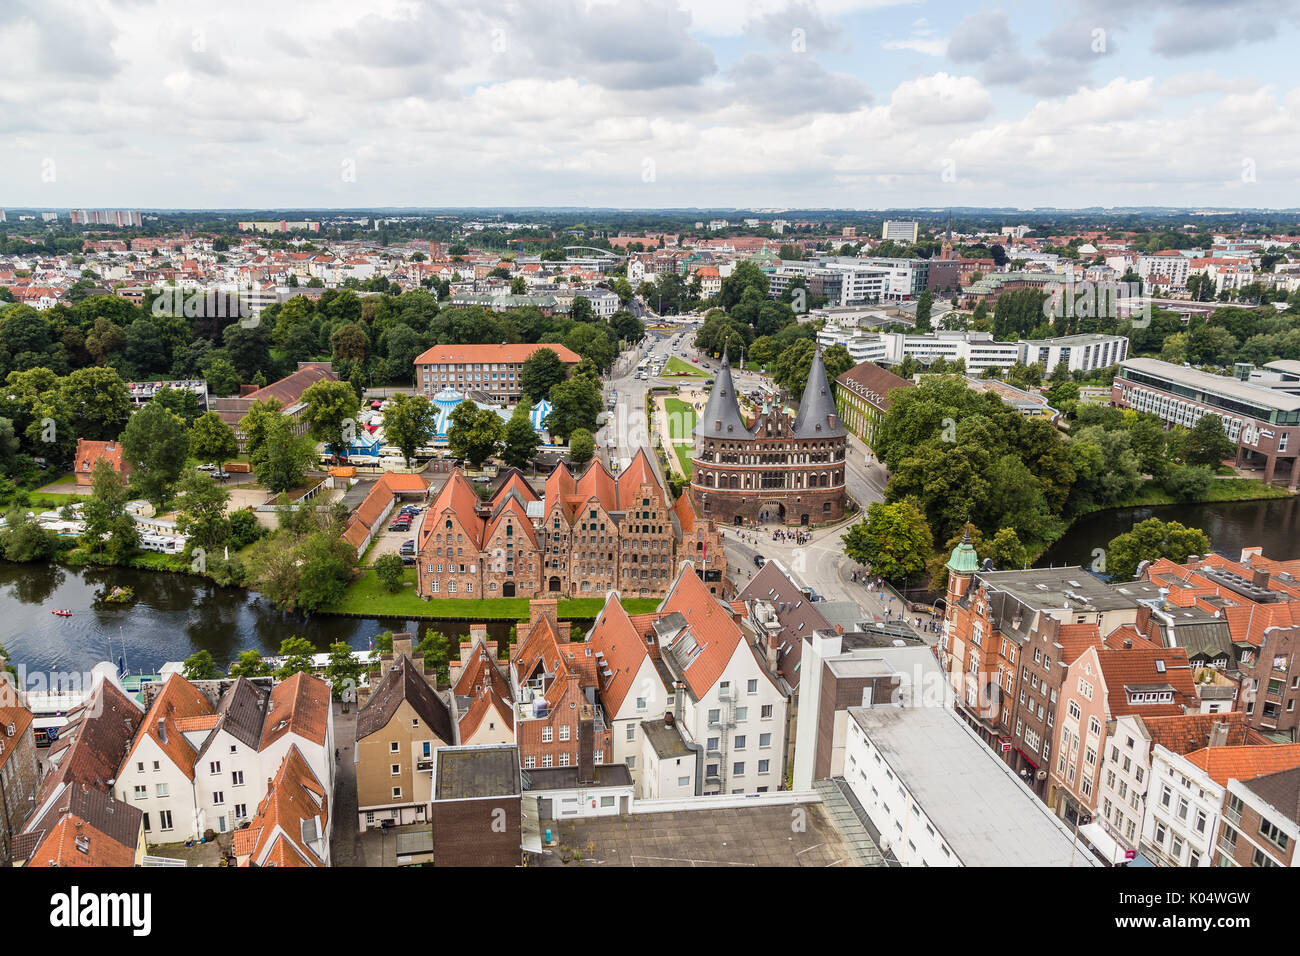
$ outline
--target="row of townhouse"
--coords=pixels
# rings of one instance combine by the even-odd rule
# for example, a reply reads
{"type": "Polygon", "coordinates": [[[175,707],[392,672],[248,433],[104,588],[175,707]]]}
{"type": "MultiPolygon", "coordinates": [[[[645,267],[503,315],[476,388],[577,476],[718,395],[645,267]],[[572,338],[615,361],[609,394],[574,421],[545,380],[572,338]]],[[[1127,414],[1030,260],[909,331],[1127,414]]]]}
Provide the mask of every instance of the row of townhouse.
{"type": "Polygon", "coordinates": [[[1122,864],[1139,853],[1162,865],[1207,866],[1216,861],[1215,839],[1230,786],[1300,766],[1294,718],[1300,682],[1292,679],[1298,602],[1293,562],[1270,562],[1250,548],[1237,563],[1218,555],[1194,557],[1183,567],[1164,560],[1143,567],[1138,581],[1103,584],[1079,567],[1009,572],[981,571],[966,539],[949,559],[948,605],[938,653],[954,691],[956,711],[1063,819],[1076,826],[1109,861],[1122,864]]]}
{"type": "Polygon", "coordinates": [[[167,843],[236,830],[242,823],[251,822],[291,750],[295,750],[327,793],[332,793],[334,781],[334,733],[329,686],[318,678],[301,673],[272,686],[266,678],[192,682],[172,674],[157,692],[113,783],[117,798],[143,812],[144,829],[151,843],[167,843]]]}
{"type": "Polygon", "coordinates": [[[665,595],[680,560],[694,558],[711,591],[718,594],[724,585],[726,562],[717,529],[711,521],[697,517],[685,495],[672,504],[643,449],[638,451],[629,465],[616,477],[596,458],[576,477],[567,464],[559,463],[547,478],[543,496],[538,495],[519,471],[509,468],[486,503],[482,501],[460,469],[454,468],[424,514],[416,534],[418,562],[416,590],[423,597],[520,597],[605,595],[616,589],[627,596],[658,597],[665,595]]]}

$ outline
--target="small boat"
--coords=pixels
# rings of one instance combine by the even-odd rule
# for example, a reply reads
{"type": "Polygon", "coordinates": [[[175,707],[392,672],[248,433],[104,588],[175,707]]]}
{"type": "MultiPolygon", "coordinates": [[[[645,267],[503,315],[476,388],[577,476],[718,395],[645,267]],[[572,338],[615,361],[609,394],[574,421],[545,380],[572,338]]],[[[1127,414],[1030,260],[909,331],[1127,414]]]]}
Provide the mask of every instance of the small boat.
{"type": "Polygon", "coordinates": [[[51,611],[52,614],[63,617],[71,617],[73,613],[71,610],[63,609],[57,609],[51,611]]]}

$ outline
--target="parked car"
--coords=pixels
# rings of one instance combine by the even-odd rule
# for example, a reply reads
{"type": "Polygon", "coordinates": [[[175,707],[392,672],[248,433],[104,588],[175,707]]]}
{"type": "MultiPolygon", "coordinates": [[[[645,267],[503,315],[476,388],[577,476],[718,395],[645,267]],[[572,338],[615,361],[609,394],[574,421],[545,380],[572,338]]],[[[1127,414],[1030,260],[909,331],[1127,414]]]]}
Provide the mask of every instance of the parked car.
{"type": "Polygon", "coordinates": [[[216,469],[216,465],[209,463],[204,463],[196,466],[196,470],[207,472],[214,472],[216,469]]]}
{"type": "Polygon", "coordinates": [[[224,470],[217,470],[212,474],[215,479],[224,481],[230,478],[230,473],[224,470]]]}
{"type": "Polygon", "coordinates": [[[766,558],[762,555],[757,553],[754,557],[754,563],[756,567],[761,568],[766,564],[766,558]]]}
{"type": "Polygon", "coordinates": [[[412,555],[402,555],[402,561],[404,565],[409,566],[414,565],[418,563],[416,557],[412,555]]]}

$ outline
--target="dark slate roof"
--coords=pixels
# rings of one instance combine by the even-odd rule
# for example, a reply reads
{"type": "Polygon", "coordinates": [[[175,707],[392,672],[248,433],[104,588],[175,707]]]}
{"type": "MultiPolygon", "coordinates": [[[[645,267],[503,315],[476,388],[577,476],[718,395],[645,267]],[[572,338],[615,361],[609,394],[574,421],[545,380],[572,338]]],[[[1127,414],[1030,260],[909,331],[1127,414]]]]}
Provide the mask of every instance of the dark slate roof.
{"type": "Polygon", "coordinates": [[[439,739],[451,746],[455,741],[451,715],[447,705],[416,669],[409,656],[403,654],[372,693],[366,704],[357,714],[355,739],[359,740],[387,726],[403,700],[408,701],[419,716],[434,732],[439,739]]]}
{"type": "Polygon", "coordinates": [[[841,423],[827,376],[820,348],[814,352],[808,379],[793,426],[794,437],[807,439],[845,436],[846,432],[841,423]]]}
{"type": "Polygon", "coordinates": [[[1292,823],[1300,824],[1300,767],[1287,770],[1266,774],[1241,783],[1270,805],[1286,815],[1292,823]]]}
{"type": "Polygon", "coordinates": [[[124,846],[131,848],[136,846],[143,813],[139,809],[116,799],[109,793],[77,782],[65,786],[41,819],[33,821],[26,829],[27,833],[36,835],[35,840],[25,840],[22,847],[29,855],[36,850],[46,835],[53,831],[62,818],[70,813],[124,846]]]}
{"type": "Polygon", "coordinates": [[[222,718],[220,726],[241,742],[255,750],[259,750],[267,702],[270,693],[241,676],[220,701],[217,709],[222,718]]]}
{"type": "Polygon", "coordinates": [[[707,437],[728,437],[748,439],[752,436],[739,409],[728,359],[724,349],[721,367],[711,391],[707,405],[696,427],[696,435],[707,437]]]}

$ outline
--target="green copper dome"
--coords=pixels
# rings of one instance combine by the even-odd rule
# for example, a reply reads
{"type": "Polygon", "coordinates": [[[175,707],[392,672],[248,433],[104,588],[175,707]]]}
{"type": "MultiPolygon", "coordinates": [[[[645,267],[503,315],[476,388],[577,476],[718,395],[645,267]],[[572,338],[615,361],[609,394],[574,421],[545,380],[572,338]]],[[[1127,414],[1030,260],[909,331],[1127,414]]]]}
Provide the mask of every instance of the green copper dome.
{"type": "Polygon", "coordinates": [[[969,525],[967,525],[961,542],[954,550],[946,566],[951,572],[966,574],[974,573],[979,567],[979,559],[971,543],[969,531],[969,525]]]}

